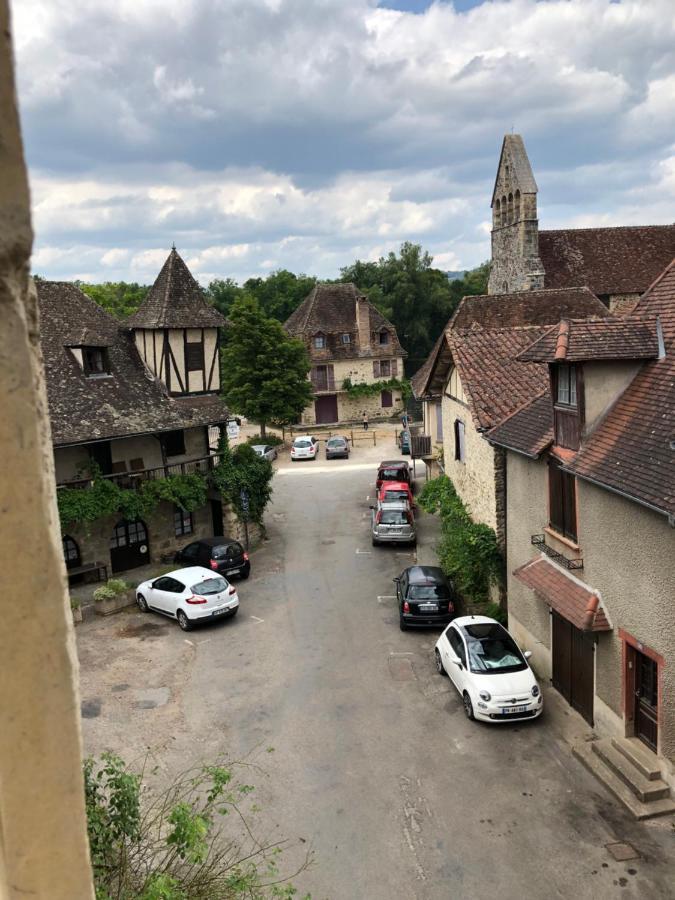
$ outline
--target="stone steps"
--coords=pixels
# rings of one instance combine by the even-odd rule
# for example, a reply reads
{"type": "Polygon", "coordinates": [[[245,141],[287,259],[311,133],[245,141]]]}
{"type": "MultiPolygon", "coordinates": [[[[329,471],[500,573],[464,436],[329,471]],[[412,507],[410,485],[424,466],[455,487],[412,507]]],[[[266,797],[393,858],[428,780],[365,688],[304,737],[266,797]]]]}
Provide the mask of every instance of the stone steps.
{"type": "MultiPolygon", "coordinates": [[[[671,797],[669,787],[659,778],[649,778],[636,768],[623,752],[617,749],[612,740],[602,740],[582,743],[573,748],[574,754],[591,773],[595,775],[630,812],[637,819],[641,820],[661,816],[675,814],[675,803],[671,797]]],[[[653,766],[648,765],[648,770],[653,772],[653,766]]]]}
{"type": "Polygon", "coordinates": [[[638,738],[633,737],[631,738],[612,738],[612,745],[617,750],[637,768],[646,779],[653,781],[661,778],[661,773],[653,753],[650,752],[638,738]]]}

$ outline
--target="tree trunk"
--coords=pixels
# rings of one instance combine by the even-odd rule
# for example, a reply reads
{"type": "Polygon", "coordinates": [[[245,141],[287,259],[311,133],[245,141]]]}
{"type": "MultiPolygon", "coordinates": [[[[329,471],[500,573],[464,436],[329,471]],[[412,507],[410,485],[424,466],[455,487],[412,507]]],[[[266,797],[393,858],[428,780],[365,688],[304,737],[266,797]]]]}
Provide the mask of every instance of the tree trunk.
{"type": "Polygon", "coordinates": [[[260,426],[260,434],[261,438],[265,438],[266,436],[266,423],[261,421],[260,426]]]}

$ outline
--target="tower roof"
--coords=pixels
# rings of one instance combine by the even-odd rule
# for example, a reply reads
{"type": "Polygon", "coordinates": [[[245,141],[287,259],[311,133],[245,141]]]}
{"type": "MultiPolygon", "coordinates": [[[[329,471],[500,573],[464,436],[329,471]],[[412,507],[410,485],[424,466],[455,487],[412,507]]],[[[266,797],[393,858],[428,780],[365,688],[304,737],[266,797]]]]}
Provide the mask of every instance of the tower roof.
{"type": "Polygon", "coordinates": [[[513,183],[522,193],[537,193],[538,189],[522,137],[518,134],[508,134],[504,136],[491,203],[491,207],[494,205],[499,179],[503,164],[510,164],[513,183]]]}
{"type": "Polygon", "coordinates": [[[139,309],[125,321],[128,328],[188,328],[219,327],[225,325],[225,318],[207,302],[202,289],[193,277],[184,261],[174,247],[171,251],[158,276],[139,309]]]}

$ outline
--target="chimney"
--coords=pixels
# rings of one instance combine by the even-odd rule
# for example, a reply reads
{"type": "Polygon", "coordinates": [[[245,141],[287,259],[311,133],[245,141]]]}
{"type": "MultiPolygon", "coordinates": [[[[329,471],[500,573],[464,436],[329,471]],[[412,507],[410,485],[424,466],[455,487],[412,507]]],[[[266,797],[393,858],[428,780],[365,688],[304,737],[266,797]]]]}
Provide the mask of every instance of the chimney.
{"type": "Polygon", "coordinates": [[[356,321],[358,333],[358,338],[359,348],[363,351],[370,348],[371,342],[369,305],[364,295],[356,294],[356,321]]]}

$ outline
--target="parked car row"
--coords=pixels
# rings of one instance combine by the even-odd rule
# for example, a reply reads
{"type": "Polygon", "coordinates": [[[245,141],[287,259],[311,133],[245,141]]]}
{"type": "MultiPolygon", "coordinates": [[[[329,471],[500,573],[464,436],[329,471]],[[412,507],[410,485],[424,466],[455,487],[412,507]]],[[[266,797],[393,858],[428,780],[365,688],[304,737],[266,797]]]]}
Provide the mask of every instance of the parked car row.
{"type": "Polygon", "coordinates": [[[189,631],[198,622],[215,618],[232,618],[238,613],[240,600],[236,589],[228,580],[236,576],[246,580],[249,576],[251,567],[248,553],[238,541],[220,536],[194,541],[175,554],[174,561],[185,565],[160,577],[142,582],[136,589],[136,601],[139,609],[143,612],[151,611],[160,613],[176,620],[183,631],[189,631]]]}
{"type": "MultiPolygon", "coordinates": [[[[319,450],[319,442],[313,435],[300,435],[295,438],[291,447],[290,456],[292,462],[307,459],[313,460],[317,458],[319,450]]],[[[346,438],[337,435],[329,437],[326,441],[326,445],[325,449],[326,459],[339,458],[349,458],[350,452],[349,442],[346,438]]]]}
{"type": "Polygon", "coordinates": [[[385,460],[379,464],[376,479],[376,504],[371,505],[371,537],[373,546],[387,543],[416,545],[417,539],[414,516],[415,508],[412,491],[413,480],[408,463],[403,460],[385,460]]]}

